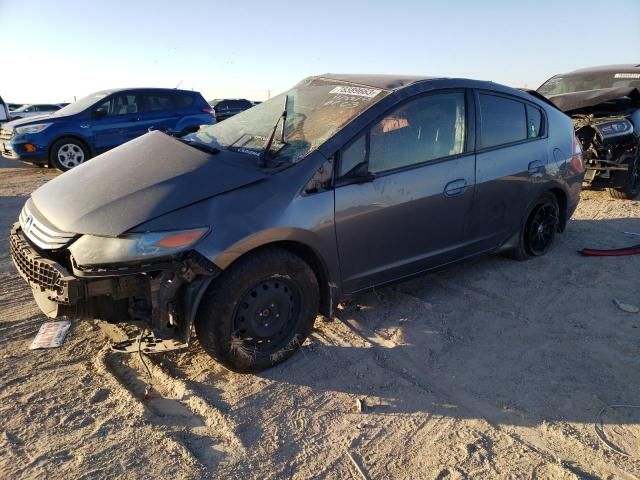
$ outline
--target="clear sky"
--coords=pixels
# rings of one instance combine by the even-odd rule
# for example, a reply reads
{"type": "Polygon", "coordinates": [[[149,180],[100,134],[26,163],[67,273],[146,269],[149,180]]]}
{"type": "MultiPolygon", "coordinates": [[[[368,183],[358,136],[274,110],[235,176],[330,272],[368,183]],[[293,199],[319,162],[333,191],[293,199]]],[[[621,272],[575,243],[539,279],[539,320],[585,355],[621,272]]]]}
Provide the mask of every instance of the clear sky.
{"type": "Polygon", "coordinates": [[[0,93],[7,102],[68,102],[100,89],[130,86],[180,87],[201,91],[208,100],[219,97],[245,97],[256,100],[279,93],[305,76],[326,73],[394,73],[479,78],[517,86],[535,87],[553,74],[585,66],[615,63],[640,63],[640,0],[533,0],[436,0],[337,1],[223,0],[212,1],[170,0],[0,0],[0,93]]]}

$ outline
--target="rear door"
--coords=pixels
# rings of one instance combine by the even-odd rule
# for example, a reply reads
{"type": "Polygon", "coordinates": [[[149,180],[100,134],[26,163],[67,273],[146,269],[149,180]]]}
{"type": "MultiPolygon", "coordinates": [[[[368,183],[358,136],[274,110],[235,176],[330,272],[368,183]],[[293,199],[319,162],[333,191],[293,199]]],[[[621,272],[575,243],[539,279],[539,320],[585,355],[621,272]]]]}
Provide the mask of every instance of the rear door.
{"type": "Polygon", "coordinates": [[[103,101],[96,105],[96,108],[102,108],[107,112],[104,116],[92,118],[90,123],[94,138],[95,148],[99,151],[104,151],[126,142],[146,132],[144,126],[140,120],[140,100],[137,93],[131,92],[113,94],[103,101]]]}
{"type": "Polygon", "coordinates": [[[472,97],[459,90],[426,95],[408,101],[388,112],[339,153],[338,177],[335,190],[335,224],[343,284],[346,294],[456,260],[465,253],[465,222],[472,203],[475,179],[475,160],[473,150],[473,114],[467,115],[470,106],[473,113],[472,97]]]}
{"type": "Polygon", "coordinates": [[[151,128],[162,131],[173,130],[180,118],[180,114],[175,107],[175,101],[173,92],[168,92],[161,91],[157,92],[143,92],[141,96],[142,100],[142,106],[141,121],[146,132],[151,128]]]}
{"type": "Polygon", "coordinates": [[[470,253],[493,249],[503,242],[519,228],[535,190],[536,184],[542,181],[547,162],[547,149],[543,123],[544,117],[540,109],[518,98],[489,91],[477,91],[476,96],[478,108],[478,142],[475,199],[469,223],[470,253]]]}

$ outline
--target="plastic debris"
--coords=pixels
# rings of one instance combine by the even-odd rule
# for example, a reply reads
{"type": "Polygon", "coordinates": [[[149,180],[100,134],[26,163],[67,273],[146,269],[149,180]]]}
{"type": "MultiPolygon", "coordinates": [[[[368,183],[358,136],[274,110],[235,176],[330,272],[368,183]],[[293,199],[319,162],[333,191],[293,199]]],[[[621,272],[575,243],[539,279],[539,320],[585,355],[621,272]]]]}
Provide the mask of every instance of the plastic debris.
{"type": "Polygon", "coordinates": [[[614,298],[613,300],[616,305],[617,305],[619,309],[629,313],[638,313],[640,312],[640,308],[634,305],[620,302],[619,300],[614,298]]]}

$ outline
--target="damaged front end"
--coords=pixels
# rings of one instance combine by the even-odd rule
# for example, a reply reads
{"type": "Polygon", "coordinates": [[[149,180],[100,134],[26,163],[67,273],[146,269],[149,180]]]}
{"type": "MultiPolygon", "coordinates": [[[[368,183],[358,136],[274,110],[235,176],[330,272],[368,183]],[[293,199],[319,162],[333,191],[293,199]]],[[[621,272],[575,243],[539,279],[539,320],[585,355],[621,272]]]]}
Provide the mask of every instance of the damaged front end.
{"type": "MultiPolygon", "coordinates": [[[[100,319],[112,323],[130,323],[152,333],[144,348],[147,353],[177,349],[188,345],[199,301],[210,283],[220,272],[214,264],[191,248],[168,257],[95,267],[81,266],[75,260],[68,247],[77,241],[77,236],[55,230],[33,216],[26,206],[21,215],[19,223],[13,225],[10,235],[10,245],[12,258],[19,273],[31,286],[35,300],[42,311],[51,318],[63,317],[100,319]]],[[[132,342],[125,342],[120,346],[125,352],[132,342]]]]}
{"type": "Polygon", "coordinates": [[[593,114],[574,114],[573,118],[577,138],[581,143],[586,172],[584,181],[591,186],[606,186],[612,188],[624,188],[627,183],[628,177],[633,172],[640,149],[640,139],[633,124],[627,116],[599,116],[593,114]]]}
{"type": "Polygon", "coordinates": [[[600,89],[549,96],[549,100],[573,119],[576,136],[581,144],[586,173],[584,180],[586,187],[607,188],[613,197],[631,199],[640,194],[640,91],[636,88],[604,88],[600,89]]]}

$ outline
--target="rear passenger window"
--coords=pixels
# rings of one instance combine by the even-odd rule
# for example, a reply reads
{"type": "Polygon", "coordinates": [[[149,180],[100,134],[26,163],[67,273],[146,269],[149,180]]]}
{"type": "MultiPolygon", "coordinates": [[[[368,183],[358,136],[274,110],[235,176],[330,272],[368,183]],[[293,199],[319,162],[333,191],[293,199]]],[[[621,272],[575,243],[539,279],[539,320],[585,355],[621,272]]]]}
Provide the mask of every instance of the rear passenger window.
{"type": "Polygon", "coordinates": [[[369,171],[373,173],[381,172],[462,153],[465,145],[465,102],[464,93],[449,93],[426,96],[409,102],[387,115],[370,129],[369,152],[369,171]]]}
{"type": "Polygon", "coordinates": [[[526,106],[527,118],[527,138],[535,138],[541,136],[543,133],[543,126],[542,121],[543,117],[541,112],[539,109],[529,105],[526,106]]]}
{"type": "Polygon", "coordinates": [[[481,140],[481,147],[486,148],[519,141],[527,139],[527,120],[525,110],[525,104],[521,102],[497,96],[484,94],[480,94],[481,140]]]}
{"type": "Polygon", "coordinates": [[[143,110],[147,112],[165,110],[173,108],[173,105],[171,99],[171,95],[167,93],[159,93],[157,94],[147,94],[143,95],[143,110]]]}
{"type": "Polygon", "coordinates": [[[181,108],[190,107],[194,102],[194,97],[190,95],[176,95],[175,98],[176,106],[177,108],[181,108]]]}

